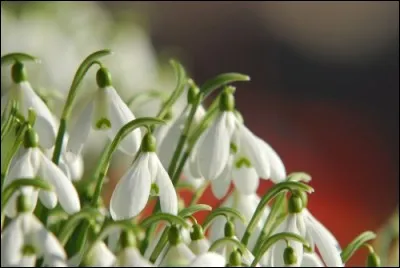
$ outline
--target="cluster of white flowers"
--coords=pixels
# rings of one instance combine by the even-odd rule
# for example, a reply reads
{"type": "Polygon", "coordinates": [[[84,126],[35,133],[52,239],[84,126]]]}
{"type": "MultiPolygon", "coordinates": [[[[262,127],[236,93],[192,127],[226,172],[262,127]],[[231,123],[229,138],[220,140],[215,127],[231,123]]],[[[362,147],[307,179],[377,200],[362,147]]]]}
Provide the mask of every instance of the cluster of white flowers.
{"type": "Polygon", "coordinates": [[[242,117],[235,107],[235,88],[228,84],[249,80],[248,76],[235,73],[222,74],[198,87],[178,62],[172,61],[177,78],[177,86],[155,117],[136,117],[114,88],[110,72],[99,60],[111,52],[104,50],[91,54],[80,65],[73,81],[60,118],[56,117],[42,99],[32,90],[24,63],[36,59],[22,52],[3,55],[1,62],[3,66],[11,64],[11,78],[13,85],[1,99],[1,145],[10,147],[2,157],[1,178],[2,207],[1,266],[92,266],[107,267],[114,266],[139,267],[156,266],[223,267],[227,266],[304,267],[343,266],[359,247],[364,245],[369,249],[368,266],[379,266],[379,258],[367,242],[376,236],[370,232],[365,232],[342,250],[333,234],[307,210],[308,195],[314,191],[307,183],[312,178],[304,173],[287,174],[283,163],[277,153],[265,142],[247,128],[242,117]],[[106,132],[110,141],[99,156],[98,165],[90,178],[83,178],[83,161],[80,152],[87,141],[90,130],[106,132]],[[118,150],[134,161],[118,182],[112,195],[109,207],[103,205],[101,192],[113,152],[118,150]],[[73,126],[69,120],[79,85],[88,70],[96,64],[100,66],[91,85],[97,88],[73,126]],[[215,197],[225,201],[217,208],[197,203],[201,195],[209,185],[215,197]],[[180,204],[179,189],[186,184],[194,193],[189,205],[180,204]],[[262,197],[256,193],[261,179],[273,181],[274,185],[262,197]],[[181,114],[170,114],[181,95],[186,95],[187,103],[181,114]],[[215,90],[221,90],[214,101],[206,110],[201,103],[215,90]],[[199,224],[194,214],[206,210],[210,211],[204,222],[199,224]],[[152,214],[146,217],[143,212],[153,199],[157,202],[152,214]],[[161,220],[168,224],[160,225],[161,220]]]}

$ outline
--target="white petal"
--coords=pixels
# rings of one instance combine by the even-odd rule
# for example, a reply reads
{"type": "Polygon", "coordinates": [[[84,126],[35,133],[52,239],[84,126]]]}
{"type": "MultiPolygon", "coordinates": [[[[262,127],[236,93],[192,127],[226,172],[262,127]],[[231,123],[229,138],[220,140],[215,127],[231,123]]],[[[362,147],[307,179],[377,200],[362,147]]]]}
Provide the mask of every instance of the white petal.
{"type": "Polygon", "coordinates": [[[160,266],[187,266],[195,257],[195,256],[191,250],[189,249],[187,245],[183,243],[179,243],[179,244],[175,246],[171,246],[162,261],[160,266]]]}
{"type": "Polygon", "coordinates": [[[116,229],[112,231],[110,235],[108,237],[107,245],[110,250],[114,252],[117,250],[118,246],[119,238],[120,240],[121,230],[118,228],[116,228],[116,229]]]}
{"type": "Polygon", "coordinates": [[[39,198],[41,202],[46,207],[49,209],[52,209],[56,207],[57,203],[57,196],[55,192],[49,191],[40,190],[39,193],[39,198]]]}
{"type": "Polygon", "coordinates": [[[199,146],[201,146],[203,142],[205,136],[203,135],[201,136],[200,136],[198,140],[194,146],[190,155],[189,156],[187,163],[187,174],[195,178],[203,178],[202,173],[201,175],[198,159],[199,146]]]}
{"type": "Polygon", "coordinates": [[[78,194],[75,188],[72,183],[58,167],[43,154],[40,151],[41,157],[41,163],[39,171],[42,178],[52,184],[56,193],[61,206],[68,214],[72,214],[80,210],[80,202],[78,194]]]}
{"type": "Polygon", "coordinates": [[[137,248],[131,247],[130,248],[126,248],[122,250],[122,251],[118,256],[117,262],[115,266],[120,267],[153,267],[153,265],[141,255],[137,248]]]}
{"type": "Polygon", "coordinates": [[[143,210],[147,203],[149,197],[151,186],[151,176],[148,167],[148,154],[142,153],[136,161],[123,177],[119,181],[112,195],[110,203],[110,211],[111,215],[114,220],[119,220],[132,218],[138,215],[143,210]]]}
{"type": "Polygon", "coordinates": [[[111,267],[114,263],[116,259],[116,258],[112,252],[108,249],[104,242],[97,242],[94,246],[90,253],[87,256],[89,260],[89,265],[95,267],[111,267]]]}
{"type": "Polygon", "coordinates": [[[200,171],[204,178],[208,180],[212,180],[217,178],[222,172],[227,164],[230,152],[230,140],[231,134],[228,129],[226,125],[227,121],[227,114],[223,112],[216,118],[213,124],[204,134],[204,139],[199,146],[197,154],[200,171]]]}
{"type": "Polygon", "coordinates": [[[35,267],[36,259],[36,255],[24,255],[21,259],[21,260],[18,266],[21,267],[35,267]]]}
{"type": "MultiPolygon", "coordinates": [[[[172,123],[165,133],[165,136],[161,140],[157,139],[157,141],[159,144],[157,152],[159,156],[160,160],[165,168],[168,168],[173,155],[176,148],[178,144],[179,139],[184,127],[184,125],[187,119],[189,111],[188,112],[189,107],[185,110],[182,114],[176,121],[172,123]]],[[[157,130],[161,131],[161,127],[158,127],[157,130]]]]}
{"type": "Polygon", "coordinates": [[[39,141],[42,146],[46,148],[50,148],[54,145],[57,132],[57,125],[52,114],[49,109],[43,101],[33,90],[29,82],[23,82],[19,84],[21,88],[23,99],[22,97],[24,111],[23,109],[24,116],[27,116],[29,108],[33,108],[36,113],[36,121],[34,127],[39,137],[39,141]]]}
{"type": "Polygon", "coordinates": [[[190,267],[225,267],[226,264],[225,257],[213,252],[208,252],[201,255],[197,256],[195,260],[188,266],[190,267]]]}
{"type": "MultiPolygon", "coordinates": [[[[27,149],[23,154],[20,159],[16,160],[15,165],[11,169],[8,175],[5,179],[4,186],[5,187],[12,183],[14,181],[18,179],[25,178],[25,179],[30,178],[35,178],[36,176],[37,169],[32,160],[35,155],[33,153],[33,149],[27,149]]],[[[16,216],[17,211],[16,210],[16,204],[18,193],[14,193],[8,202],[5,208],[5,213],[7,216],[12,218],[16,216]]],[[[31,212],[35,209],[37,198],[37,191],[32,187],[23,187],[21,189],[25,196],[31,200],[31,212]]]]}
{"type": "Polygon", "coordinates": [[[78,155],[76,158],[71,161],[68,161],[67,159],[63,160],[66,162],[70,174],[70,178],[74,181],[80,180],[82,178],[84,171],[84,163],[82,155],[78,155]]]}
{"type": "Polygon", "coordinates": [[[171,180],[168,174],[162,165],[155,153],[152,153],[150,156],[151,161],[158,162],[157,174],[155,178],[155,182],[159,188],[159,195],[161,210],[165,213],[169,213],[177,216],[178,210],[178,200],[176,192],[171,180]]]}
{"type": "Polygon", "coordinates": [[[315,243],[315,244],[319,251],[325,264],[330,267],[343,267],[344,265],[341,258],[340,254],[339,245],[337,241],[329,231],[318,221],[308,213],[307,218],[306,216],[307,231],[309,231],[311,236],[315,243]]]}
{"type": "MultiPolygon", "coordinates": [[[[123,101],[117,93],[114,88],[108,87],[106,90],[111,101],[109,109],[109,116],[111,121],[110,138],[113,139],[119,130],[126,124],[131,121],[135,119],[135,117],[131,111],[123,101]]],[[[120,145],[120,149],[125,152],[129,154],[135,154],[138,150],[140,146],[141,140],[141,133],[139,127],[126,136],[123,140],[120,145]]]]}
{"type": "Polygon", "coordinates": [[[189,245],[189,247],[195,255],[199,255],[205,253],[209,250],[210,244],[210,242],[205,238],[201,239],[192,241],[191,242],[189,245]]]}
{"type": "Polygon", "coordinates": [[[213,193],[216,198],[221,199],[226,195],[229,189],[231,181],[232,169],[232,161],[228,161],[228,163],[223,171],[220,176],[214,180],[211,181],[211,188],[213,193]]]}
{"type": "Polygon", "coordinates": [[[264,153],[260,153],[260,148],[259,143],[254,134],[246,127],[242,124],[239,125],[240,137],[240,151],[250,159],[250,161],[256,170],[258,175],[262,178],[267,179],[270,177],[270,165],[266,156],[264,153]]]}
{"type": "Polygon", "coordinates": [[[21,222],[21,218],[17,217],[6,227],[2,233],[1,242],[1,267],[12,266],[17,265],[20,261],[22,257],[21,250],[24,244],[24,240],[22,231],[20,226],[21,222]]]}
{"type": "Polygon", "coordinates": [[[232,171],[232,176],[233,182],[235,186],[238,191],[245,195],[249,195],[255,193],[259,185],[259,177],[256,171],[253,167],[248,167],[244,165],[243,164],[240,168],[234,167],[232,171]]]}
{"type": "Polygon", "coordinates": [[[67,151],[72,153],[76,155],[79,155],[89,135],[91,128],[91,120],[94,108],[94,102],[91,100],[80,115],[78,119],[71,129],[70,133],[67,147],[67,151]]]}
{"type": "Polygon", "coordinates": [[[304,253],[303,259],[301,265],[301,267],[324,267],[324,266],[320,258],[319,257],[316,253],[304,253]]]}
{"type": "Polygon", "coordinates": [[[270,177],[273,182],[276,183],[282,182],[286,177],[286,170],[284,165],[281,159],[272,147],[267,143],[261,139],[255,136],[259,143],[262,151],[266,156],[269,162],[270,166],[270,177]]]}
{"type": "Polygon", "coordinates": [[[64,158],[61,158],[58,165],[63,172],[65,174],[67,178],[71,179],[71,175],[69,171],[69,167],[68,166],[63,159],[64,158]]]}

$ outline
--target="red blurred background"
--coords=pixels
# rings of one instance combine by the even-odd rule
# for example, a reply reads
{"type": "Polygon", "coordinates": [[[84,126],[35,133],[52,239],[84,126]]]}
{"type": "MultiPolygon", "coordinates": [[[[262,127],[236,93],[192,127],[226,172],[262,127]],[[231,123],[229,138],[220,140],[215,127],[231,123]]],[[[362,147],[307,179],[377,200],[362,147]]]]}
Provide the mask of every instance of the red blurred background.
{"type": "MultiPolygon", "coordinates": [[[[368,229],[377,230],[395,210],[398,203],[398,114],[399,109],[398,2],[251,2],[172,2],[133,3],[107,2],[110,7],[131,7],[147,16],[147,25],[150,30],[156,48],[181,59],[199,84],[218,73],[234,71],[249,74],[252,78],[252,82],[237,85],[237,105],[250,129],[271,144],[281,156],[289,172],[304,171],[312,175],[312,185],[317,190],[310,198],[309,208],[337,237],[343,247],[361,232],[368,229]]],[[[208,190],[201,200],[206,203],[214,205],[219,203],[208,190]]],[[[366,256],[362,251],[354,257],[350,265],[363,264],[366,256]]],[[[262,194],[268,189],[268,182],[263,182],[258,194],[262,194]]]]}

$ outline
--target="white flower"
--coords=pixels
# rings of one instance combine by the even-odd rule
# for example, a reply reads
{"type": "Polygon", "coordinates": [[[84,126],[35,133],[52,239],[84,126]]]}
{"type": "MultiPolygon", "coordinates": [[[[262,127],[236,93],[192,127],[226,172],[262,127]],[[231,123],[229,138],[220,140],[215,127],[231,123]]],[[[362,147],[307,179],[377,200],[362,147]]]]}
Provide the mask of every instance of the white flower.
{"type": "Polygon", "coordinates": [[[181,242],[176,245],[170,245],[170,246],[163,259],[161,262],[160,266],[186,266],[191,263],[190,262],[194,260],[196,256],[193,253],[188,247],[187,245],[181,242]]]}
{"type": "Polygon", "coordinates": [[[319,256],[314,252],[315,253],[304,253],[301,265],[301,267],[324,267],[324,265],[321,260],[319,256]]]}
{"type": "MultiPolygon", "coordinates": [[[[256,194],[248,195],[243,195],[235,189],[231,194],[223,203],[220,207],[228,207],[233,208],[239,211],[244,217],[247,222],[248,223],[253,215],[260,201],[260,197],[256,194]]],[[[210,241],[213,242],[218,239],[224,236],[224,228],[226,221],[225,217],[219,217],[215,219],[210,227],[210,241]]],[[[254,231],[253,235],[250,238],[248,246],[249,249],[252,250],[256,242],[265,222],[270,210],[268,206],[266,206],[262,216],[254,231]]],[[[237,237],[241,239],[245,231],[247,224],[242,223],[239,219],[234,220],[237,237]]]]}
{"type": "Polygon", "coordinates": [[[238,145],[239,152],[249,159],[251,164],[253,165],[258,174],[261,178],[266,179],[270,178],[275,184],[284,180],[286,176],[286,171],[281,159],[273,149],[264,141],[256,136],[242,123],[238,122],[237,130],[240,141],[238,145]]]}
{"type": "Polygon", "coordinates": [[[340,255],[341,251],[340,247],[338,242],[329,230],[324,227],[318,220],[314,218],[310,212],[306,209],[303,209],[303,213],[305,221],[305,226],[306,232],[305,236],[309,243],[311,244],[312,248],[317,247],[324,262],[326,266],[333,267],[343,267],[344,265],[340,255]]]}
{"type": "Polygon", "coordinates": [[[113,219],[116,220],[128,219],[136,216],[143,210],[147,203],[152,187],[155,187],[158,192],[162,212],[177,215],[178,205],[178,201],[175,189],[168,175],[157,156],[155,152],[141,152],[140,155],[132,166],[120,180],[117,185],[112,195],[110,205],[110,212],[113,219]]]}
{"type": "Polygon", "coordinates": [[[1,99],[1,113],[3,114],[5,108],[8,102],[12,100],[16,100],[19,104],[19,110],[22,115],[26,118],[28,118],[28,112],[31,107],[36,113],[36,119],[35,123],[33,127],[38,134],[41,146],[45,148],[50,148],[54,146],[56,136],[57,132],[57,123],[49,109],[43,101],[34,91],[28,81],[24,81],[14,85],[1,99]]]}
{"type": "Polygon", "coordinates": [[[248,160],[248,159],[238,153],[233,155],[231,154],[229,158],[228,162],[224,170],[219,177],[211,182],[211,188],[213,193],[216,198],[221,199],[225,196],[229,189],[232,180],[237,191],[244,195],[250,195],[256,193],[259,183],[259,176],[254,168],[248,160]]]}
{"type": "MultiPolygon", "coordinates": [[[[129,122],[135,119],[135,117],[112,86],[106,86],[108,87],[98,89],[83,111],[75,124],[71,130],[67,148],[71,152],[74,154],[79,154],[89,135],[91,128],[98,130],[106,130],[110,140],[112,140],[120,129],[129,122]]],[[[140,129],[135,129],[122,140],[120,148],[125,153],[132,155],[136,153],[140,145],[141,134],[140,129]]]]}
{"type": "Polygon", "coordinates": [[[201,176],[208,180],[214,180],[222,173],[229,160],[231,137],[235,127],[235,123],[236,119],[234,113],[229,111],[222,111],[217,117],[213,123],[200,137],[196,145],[196,149],[193,155],[195,168],[193,168],[192,174],[194,177],[198,177],[195,171],[197,169],[201,176]]]}
{"type": "MultiPolygon", "coordinates": [[[[55,207],[58,199],[63,209],[69,214],[72,214],[80,210],[80,201],[76,190],[71,182],[60,169],[58,166],[57,166],[42,153],[38,147],[33,147],[31,148],[27,148],[20,158],[16,161],[5,180],[5,186],[20,178],[31,178],[33,179],[37,177],[48,182],[48,183],[54,187],[54,191],[49,191],[39,190],[39,199],[47,208],[51,209],[55,207]]],[[[33,205],[33,210],[37,201],[38,191],[31,187],[27,186],[22,188],[22,191],[33,205]]],[[[16,213],[16,206],[17,192],[10,199],[5,208],[5,212],[8,217],[15,217],[16,213]]]]}
{"type": "Polygon", "coordinates": [[[219,254],[212,252],[207,252],[197,256],[188,266],[189,267],[225,267],[226,263],[225,258],[219,254]]]}
{"type": "MultiPolygon", "coordinates": [[[[85,265],[85,266],[94,267],[110,267],[115,263],[116,259],[116,258],[112,252],[108,249],[104,242],[97,242],[90,251],[87,255],[83,261],[85,265]]],[[[80,258],[75,259],[79,261],[80,258]]],[[[77,266],[78,262],[77,264],[72,266],[77,266]]]]}
{"type": "Polygon", "coordinates": [[[116,262],[113,267],[153,267],[153,265],[141,255],[137,248],[133,247],[129,247],[122,249],[122,251],[118,254],[116,262]]]}
{"type": "MultiPolygon", "coordinates": [[[[178,144],[179,139],[181,135],[192,108],[192,104],[191,106],[190,103],[182,113],[181,116],[176,119],[170,126],[162,140],[158,139],[160,145],[158,148],[158,152],[160,160],[165,168],[168,168],[173,155],[176,148],[178,144]]],[[[192,121],[191,129],[193,129],[198,126],[198,125],[204,116],[205,112],[204,108],[200,105],[197,109],[192,121]]]]}
{"type": "MultiPolygon", "coordinates": [[[[285,249],[287,245],[285,241],[280,240],[270,248],[267,253],[266,260],[268,263],[274,267],[281,267],[285,266],[284,258],[283,254],[285,249]]],[[[299,218],[299,214],[289,214],[283,222],[278,226],[277,230],[275,230],[274,234],[285,232],[292,233],[299,235],[302,234],[297,226],[299,218]]],[[[303,247],[303,243],[292,240],[288,240],[291,247],[292,247],[297,258],[296,263],[292,265],[299,267],[302,262],[303,254],[304,254],[303,247]]]]}
{"type": "Polygon", "coordinates": [[[195,255],[199,255],[205,253],[209,250],[210,244],[209,240],[205,237],[201,238],[203,239],[194,240],[190,242],[189,247],[195,255]]]}
{"type": "Polygon", "coordinates": [[[54,235],[46,229],[38,219],[32,214],[28,212],[23,212],[16,217],[5,229],[2,233],[1,244],[1,263],[2,267],[7,266],[35,266],[35,262],[37,258],[44,257],[44,263],[46,264],[58,261],[66,261],[66,255],[63,248],[54,235]]]}
{"type": "MultiPolygon", "coordinates": [[[[76,155],[73,157],[69,157],[69,155],[66,150],[67,150],[67,145],[69,137],[70,136],[66,133],[65,132],[64,139],[59,164],[59,166],[64,173],[69,179],[73,181],[77,181],[81,179],[84,171],[84,163],[83,158],[81,154],[76,155]]],[[[53,148],[45,150],[44,151],[46,155],[50,159],[52,158],[54,151],[54,146],[53,148]]]]}

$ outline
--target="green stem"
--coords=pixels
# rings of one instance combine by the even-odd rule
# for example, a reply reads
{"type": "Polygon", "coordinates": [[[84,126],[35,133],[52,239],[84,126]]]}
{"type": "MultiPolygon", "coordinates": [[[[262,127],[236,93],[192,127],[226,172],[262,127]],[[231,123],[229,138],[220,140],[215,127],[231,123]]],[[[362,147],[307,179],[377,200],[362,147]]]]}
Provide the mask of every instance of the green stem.
{"type": "Polygon", "coordinates": [[[57,135],[56,140],[52,161],[57,165],[58,165],[60,159],[62,147],[66,130],[67,125],[67,121],[69,118],[71,111],[73,107],[73,103],[76,96],[78,87],[85,75],[93,64],[100,64],[97,60],[99,58],[111,54],[111,51],[106,49],[106,50],[97,51],[89,55],[81,64],[76,72],[73,80],[70,87],[66,102],[64,106],[57,135]]]}
{"type": "Polygon", "coordinates": [[[280,240],[294,240],[301,243],[309,250],[311,250],[309,245],[307,241],[302,237],[296,234],[292,233],[283,232],[272,236],[267,239],[262,245],[262,246],[257,255],[255,255],[254,259],[250,266],[255,267],[256,265],[264,255],[271,246],[280,240]]]}
{"type": "Polygon", "coordinates": [[[376,234],[370,231],[368,231],[361,234],[354,239],[346,248],[342,250],[341,255],[343,263],[347,263],[347,262],[359,248],[360,248],[367,242],[376,238],[376,234]]]}
{"type": "Polygon", "coordinates": [[[153,251],[149,259],[151,261],[149,262],[155,263],[162,251],[166,245],[168,241],[168,234],[170,227],[166,227],[163,232],[161,236],[159,241],[153,251]]]}
{"type": "Polygon", "coordinates": [[[246,247],[248,243],[251,235],[251,234],[261,218],[264,211],[266,205],[274,198],[283,191],[296,191],[294,190],[301,191],[311,192],[314,190],[309,186],[299,182],[286,181],[286,182],[279,183],[275,185],[263,196],[258,205],[246,229],[241,241],[246,247]]]}

